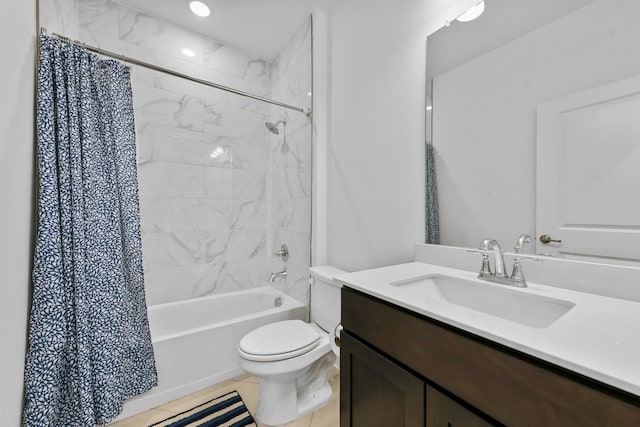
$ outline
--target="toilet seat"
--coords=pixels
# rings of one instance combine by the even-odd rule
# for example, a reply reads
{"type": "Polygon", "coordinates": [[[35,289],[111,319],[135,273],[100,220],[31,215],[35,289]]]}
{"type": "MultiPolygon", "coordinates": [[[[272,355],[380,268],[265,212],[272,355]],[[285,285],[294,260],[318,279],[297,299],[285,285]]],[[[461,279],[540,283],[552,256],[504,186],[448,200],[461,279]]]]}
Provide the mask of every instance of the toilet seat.
{"type": "Polygon", "coordinates": [[[241,357],[247,360],[268,362],[289,359],[307,353],[318,346],[321,337],[317,331],[308,324],[300,320],[287,320],[266,325],[256,329],[243,337],[240,342],[238,348],[241,357]]]}

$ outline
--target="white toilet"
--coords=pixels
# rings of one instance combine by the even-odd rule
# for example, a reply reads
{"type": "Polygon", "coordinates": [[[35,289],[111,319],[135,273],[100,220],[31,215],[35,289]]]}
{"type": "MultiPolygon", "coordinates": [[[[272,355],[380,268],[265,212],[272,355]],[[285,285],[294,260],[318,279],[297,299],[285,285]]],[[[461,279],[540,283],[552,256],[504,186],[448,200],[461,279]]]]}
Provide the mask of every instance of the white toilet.
{"type": "Polygon", "coordinates": [[[277,425],[284,424],[316,409],[328,401],[332,392],[328,379],[329,370],[337,360],[331,345],[332,333],[340,323],[340,285],[332,280],[334,276],[345,272],[333,267],[311,267],[311,304],[310,311],[311,323],[306,323],[300,320],[286,320],[259,327],[243,337],[239,344],[240,367],[248,373],[261,379],[256,418],[262,423],[268,425],[277,425]]]}

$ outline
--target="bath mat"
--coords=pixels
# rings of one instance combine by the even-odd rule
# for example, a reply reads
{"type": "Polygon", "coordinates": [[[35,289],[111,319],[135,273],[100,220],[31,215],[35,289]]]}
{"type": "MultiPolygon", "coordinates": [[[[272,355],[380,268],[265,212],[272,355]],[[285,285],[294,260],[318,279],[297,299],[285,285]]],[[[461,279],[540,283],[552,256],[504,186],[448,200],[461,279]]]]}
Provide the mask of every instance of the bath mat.
{"type": "Polygon", "coordinates": [[[219,426],[230,427],[243,427],[245,426],[256,427],[257,425],[254,419],[246,407],[240,395],[236,390],[210,400],[181,413],[150,425],[148,427],[215,427],[219,426]]]}

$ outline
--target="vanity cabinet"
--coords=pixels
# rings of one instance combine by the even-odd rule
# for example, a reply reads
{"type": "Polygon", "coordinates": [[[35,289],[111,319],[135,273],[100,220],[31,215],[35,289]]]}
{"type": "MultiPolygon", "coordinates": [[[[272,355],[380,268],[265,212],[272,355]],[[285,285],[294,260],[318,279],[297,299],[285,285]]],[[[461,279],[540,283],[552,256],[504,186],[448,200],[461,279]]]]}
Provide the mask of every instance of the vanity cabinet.
{"type": "Polygon", "coordinates": [[[428,427],[487,427],[497,425],[488,421],[429,385],[422,379],[358,340],[347,332],[343,332],[341,339],[341,426],[366,427],[379,426],[402,427],[425,427],[425,421],[428,427]]]}
{"type": "Polygon", "coordinates": [[[425,425],[425,385],[424,381],[377,352],[371,349],[346,333],[342,333],[341,338],[341,407],[346,410],[341,410],[341,425],[350,425],[356,427],[391,426],[421,427],[425,425]],[[348,386],[342,387],[343,378],[347,380],[348,386]]]}
{"type": "Polygon", "coordinates": [[[432,387],[427,386],[427,394],[426,415],[427,421],[426,425],[430,427],[487,427],[499,425],[499,424],[488,420],[475,413],[432,387]]]}
{"type": "Polygon", "coordinates": [[[601,427],[640,426],[640,398],[636,396],[429,318],[343,286],[342,295],[342,322],[344,329],[341,344],[341,427],[377,426],[480,427],[496,425],[519,426],[588,426],[601,427]]]}

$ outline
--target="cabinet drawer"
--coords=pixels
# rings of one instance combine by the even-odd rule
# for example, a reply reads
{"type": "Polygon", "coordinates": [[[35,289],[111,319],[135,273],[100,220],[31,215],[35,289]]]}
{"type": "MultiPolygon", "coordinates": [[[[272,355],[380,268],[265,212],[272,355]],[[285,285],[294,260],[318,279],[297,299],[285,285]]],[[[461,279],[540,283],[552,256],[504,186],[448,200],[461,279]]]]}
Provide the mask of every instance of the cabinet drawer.
{"type": "Polygon", "coordinates": [[[474,336],[345,287],[342,292],[342,322],[346,331],[369,343],[391,357],[499,422],[509,426],[594,426],[640,426],[640,398],[631,395],[474,336]]]}

